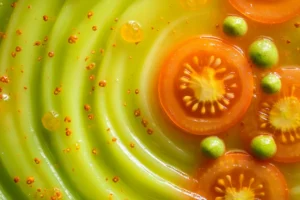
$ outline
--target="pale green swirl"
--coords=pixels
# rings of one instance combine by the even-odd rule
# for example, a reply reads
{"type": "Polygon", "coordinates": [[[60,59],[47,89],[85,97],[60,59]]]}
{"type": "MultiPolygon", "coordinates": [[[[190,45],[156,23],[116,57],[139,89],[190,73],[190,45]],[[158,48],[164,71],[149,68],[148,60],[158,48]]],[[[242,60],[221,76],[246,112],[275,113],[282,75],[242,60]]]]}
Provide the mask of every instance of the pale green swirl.
{"type": "Polygon", "coordinates": [[[155,90],[157,74],[162,57],[166,52],[162,45],[170,45],[176,38],[167,41],[175,27],[184,21],[183,12],[176,16],[169,11],[164,13],[169,6],[180,8],[178,3],[172,5],[168,2],[160,3],[153,1],[132,1],[128,0],[116,1],[107,0],[75,1],[56,1],[25,0],[17,2],[15,8],[11,8],[12,1],[1,1],[1,31],[6,34],[6,38],[1,40],[0,55],[1,76],[7,76],[10,80],[9,84],[0,83],[4,94],[9,94],[9,99],[0,103],[1,120],[0,149],[1,154],[0,171],[0,199],[36,199],[42,194],[49,200],[55,187],[63,193],[63,199],[138,199],[200,199],[199,195],[191,191],[198,159],[194,138],[182,137],[180,133],[169,125],[164,125],[155,90]],[[142,25],[145,36],[144,41],[137,45],[124,42],[120,36],[120,26],[129,20],[136,20],[142,25]],[[43,115],[51,110],[60,114],[61,126],[55,133],[45,129],[41,122],[43,115]],[[151,24],[162,26],[166,21],[159,21],[159,13],[173,21],[168,26],[151,28],[151,24]],[[93,121],[87,118],[88,113],[82,107],[88,103],[92,108],[90,114],[94,115],[93,121]],[[142,118],[148,120],[148,127],[154,131],[152,135],[147,134],[147,129],[141,125],[142,118]],[[68,44],[68,38],[72,35],[78,35],[77,44],[68,44]],[[14,58],[11,54],[18,45],[23,49],[14,58]],[[95,69],[88,71],[85,67],[93,61],[96,65],[95,69]],[[97,85],[100,80],[107,80],[107,86],[102,88],[97,85]],[[63,91],[57,95],[53,94],[55,87],[61,87],[63,91]],[[140,109],[142,114],[139,118],[133,115],[135,109],[140,109]],[[34,183],[30,185],[26,184],[27,177],[34,177],[34,183]],[[62,122],[65,116],[71,116],[72,123],[62,122]],[[71,136],[65,136],[65,127],[73,131],[71,136]],[[44,45],[34,46],[35,41],[41,41],[44,45]],[[36,164],[33,158],[39,158],[42,163],[36,164]],[[14,177],[20,177],[18,184],[13,182],[14,177]],[[89,20],[87,13],[93,11],[93,15],[89,20]],[[48,52],[55,52],[53,57],[48,57],[48,52]],[[95,80],[88,80],[91,75],[95,76],[95,80]],[[120,178],[117,182],[112,181],[114,177],[120,178]],[[97,155],[92,153],[93,148],[97,150],[97,155]],[[48,16],[48,21],[43,20],[44,15],[48,16]],[[97,31],[92,30],[93,25],[97,26],[97,31]],[[17,34],[16,30],[21,30],[21,35],[17,34]],[[135,89],[139,89],[139,94],[135,94],[135,89]],[[43,41],[46,35],[49,41],[43,41]],[[68,147],[71,152],[64,152],[68,147]],[[102,48],[106,51],[100,54],[102,48]],[[81,146],[76,150],[76,144],[81,146]],[[138,10],[147,12],[135,12],[138,10]],[[92,87],[96,87],[92,93],[92,87]],[[114,143],[113,138],[117,139],[114,143]]]}

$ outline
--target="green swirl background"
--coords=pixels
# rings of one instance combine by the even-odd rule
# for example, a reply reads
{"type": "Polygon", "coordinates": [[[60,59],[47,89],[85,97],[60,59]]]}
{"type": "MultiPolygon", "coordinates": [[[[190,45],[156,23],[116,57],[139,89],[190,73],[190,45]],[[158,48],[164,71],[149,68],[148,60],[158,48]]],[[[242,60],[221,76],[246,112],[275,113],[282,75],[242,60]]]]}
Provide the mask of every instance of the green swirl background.
{"type": "MultiPolygon", "coordinates": [[[[0,83],[3,97],[0,104],[0,199],[49,199],[54,196],[56,191],[61,191],[63,199],[89,199],[93,200],[112,199],[132,200],[147,199],[167,200],[186,199],[202,199],[199,195],[193,192],[193,187],[197,185],[196,172],[202,160],[199,150],[199,137],[188,135],[173,127],[164,116],[158,103],[157,90],[157,79],[160,67],[165,57],[176,44],[191,36],[205,34],[220,34],[213,21],[221,21],[225,14],[221,12],[215,12],[214,8],[219,7],[221,11],[230,6],[220,0],[210,2],[204,7],[194,11],[184,9],[179,1],[169,0],[19,0],[12,9],[13,0],[0,0],[0,32],[5,34],[0,41],[0,76],[7,76],[10,83],[0,83]],[[141,24],[144,35],[143,41],[138,44],[127,43],[120,36],[120,27],[129,20],[134,20],[141,24]],[[51,132],[44,128],[41,120],[44,114],[52,111],[59,113],[60,128],[51,132]],[[68,42],[68,37],[75,35],[79,38],[73,45],[68,42]],[[18,45],[22,48],[21,52],[17,52],[15,58],[11,55],[18,45]],[[92,63],[96,64],[94,69],[88,71],[85,67],[92,63]],[[26,183],[28,177],[34,177],[34,183],[30,184],[26,183]],[[101,80],[106,80],[106,87],[98,87],[101,80]],[[66,127],[72,131],[71,136],[65,136],[66,127]],[[72,119],[71,123],[63,122],[66,115],[72,119]],[[62,91],[54,96],[54,91],[58,86],[62,91]],[[140,117],[133,114],[138,108],[141,113],[140,117]],[[87,112],[83,107],[90,104],[91,110],[87,112]],[[54,52],[53,58],[48,56],[48,52],[54,52]],[[34,45],[36,41],[41,41],[41,46],[34,45]],[[48,15],[48,21],[43,20],[44,15],[48,15]],[[97,31],[92,30],[92,26],[97,26],[97,31]],[[35,158],[39,159],[40,163],[36,165],[35,158]],[[19,182],[14,182],[15,177],[19,177],[19,182]],[[88,118],[89,113],[93,115],[93,119],[88,118]],[[147,128],[141,121],[147,121],[147,128]],[[89,12],[93,13],[92,17],[87,16],[89,12]],[[151,135],[148,129],[154,130],[151,135]]],[[[229,146],[239,147],[238,143],[230,139],[229,146]]],[[[266,33],[271,30],[264,28],[266,33]]],[[[233,128],[233,134],[238,128],[233,128]]]]}

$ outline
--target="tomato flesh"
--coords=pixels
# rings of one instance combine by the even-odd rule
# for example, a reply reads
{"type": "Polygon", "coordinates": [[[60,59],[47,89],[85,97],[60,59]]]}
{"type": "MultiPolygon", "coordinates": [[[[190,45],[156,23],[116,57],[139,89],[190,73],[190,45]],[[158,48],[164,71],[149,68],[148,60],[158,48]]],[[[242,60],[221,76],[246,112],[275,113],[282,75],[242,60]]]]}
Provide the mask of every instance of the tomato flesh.
{"type": "Polygon", "coordinates": [[[218,159],[210,162],[205,170],[201,169],[199,176],[199,188],[198,192],[207,199],[214,200],[239,200],[243,199],[252,200],[272,200],[277,199],[284,200],[288,199],[288,192],[287,185],[281,172],[273,165],[269,163],[256,161],[248,154],[240,153],[229,153],[218,159]]]}
{"type": "Polygon", "coordinates": [[[163,109],[172,122],[180,128],[189,133],[200,135],[207,135],[220,133],[224,132],[241,120],[247,109],[251,101],[253,90],[253,81],[251,69],[243,53],[235,47],[219,39],[211,37],[197,37],[189,40],[179,46],[166,60],[161,70],[159,81],[159,99],[163,109]]]}

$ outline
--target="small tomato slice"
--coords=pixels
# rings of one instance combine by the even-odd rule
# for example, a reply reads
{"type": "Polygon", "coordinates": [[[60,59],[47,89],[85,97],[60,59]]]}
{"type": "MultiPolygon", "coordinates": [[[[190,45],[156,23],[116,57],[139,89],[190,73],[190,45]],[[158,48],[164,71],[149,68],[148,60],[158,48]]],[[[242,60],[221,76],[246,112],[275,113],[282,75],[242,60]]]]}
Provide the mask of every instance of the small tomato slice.
{"type": "Polygon", "coordinates": [[[298,14],[300,13],[300,5],[299,0],[229,0],[229,1],[234,8],[249,18],[253,20],[258,22],[270,24],[281,23],[286,21],[294,17],[298,14]]]}
{"type": "Polygon", "coordinates": [[[218,159],[211,162],[208,165],[204,170],[201,167],[199,175],[199,194],[209,200],[273,200],[277,199],[284,200],[288,200],[288,190],[286,182],[281,172],[273,165],[269,163],[256,161],[250,155],[242,153],[228,153],[218,159]]]}
{"type": "Polygon", "coordinates": [[[300,162],[300,68],[295,66],[296,67],[283,67],[275,70],[274,73],[280,76],[282,86],[280,92],[272,95],[264,93],[260,88],[257,93],[257,101],[256,106],[257,120],[256,118],[257,127],[249,131],[249,127],[245,127],[245,132],[244,130],[241,137],[246,137],[246,141],[250,141],[254,137],[261,134],[268,134],[274,137],[277,147],[277,153],[273,159],[280,162],[300,162]]]}
{"type": "Polygon", "coordinates": [[[197,37],[186,41],[173,51],[164,63],[161,69],[158,85],[159,99],[163,109],[173,123],[186,132],[199,135],[207,135],[221,133],[233,126],[240,121],[250,105],[253,92],[253,82],[252,71],[243,53],[237,48],[219,39],[211,37],[197,37]]]}

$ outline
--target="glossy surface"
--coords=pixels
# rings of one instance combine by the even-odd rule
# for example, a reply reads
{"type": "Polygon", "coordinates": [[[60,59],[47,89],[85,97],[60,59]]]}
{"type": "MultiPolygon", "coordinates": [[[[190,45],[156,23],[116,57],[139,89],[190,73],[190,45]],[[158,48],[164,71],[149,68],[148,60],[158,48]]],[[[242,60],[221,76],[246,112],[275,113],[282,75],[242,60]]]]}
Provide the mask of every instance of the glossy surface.
{"type": "MultiPolygon", "coordinates": [[[[192,38],[203,36],[218,38],[231,46],[239,47],[248,63],[247,49],[252,42],[260,36],[271,37],[279,50],[280,59],[274,70],[281,66],[299,66],[299,28],[296,28],[300,18],[297,17],[283,24],[271,25],[264,25],[245,18],[249,28],[247,34],[243,37],[236,39],[227,36],[223,33],[221,25],[227,15],[242,15],[225,0],[194,1],[166,0],[75,0],[20,0],[16,3],[10,0],[0,0],[0,169],[0,199],[14,200],[39,199],[57,199],[160,200],[164,199],[181,200],[198,199],[204,194],[195,189],[201,186],[196,172],[205,168],[207,160],[201,154],[199,145],[203,137],[187,133],[173,124],[160,106],[158,94],[158,81],[161,68],[164,62],[177,46],[192,38]],[[124,40],[121,33],[122,26],[132,20],[140,24],[143,35],[141,42],[136,44],[124,40]],[[57,130],[49,131],[43,123],[43,117],[49,113],[55,112],[60,123],[57,130]]],[[[240,132],[244,126],[255,128],[257,123],[256,101],[259,97],[256,83],[252,103],[244,118],[226,131],[222,130],[220,134],[226,145],[227,150],[245,150],[250,141],[242,143],[240,132]]],[[[300,184],[299,163],[281,164],[269,161],[281,171],[287,183],[291,200],[300,200],[300,184]]],[[[259,79],[267,72],[251,67],[255,80],[259,79]]],[[[127,38],[136,38],[129,34],[125,34],[127,38]]],[[[295,142],[292,147],[299,148],[295,142]]]]}

